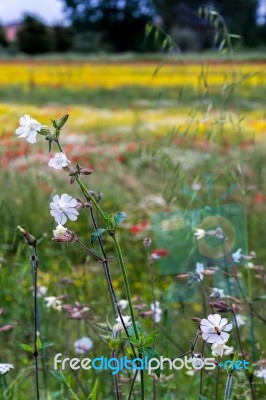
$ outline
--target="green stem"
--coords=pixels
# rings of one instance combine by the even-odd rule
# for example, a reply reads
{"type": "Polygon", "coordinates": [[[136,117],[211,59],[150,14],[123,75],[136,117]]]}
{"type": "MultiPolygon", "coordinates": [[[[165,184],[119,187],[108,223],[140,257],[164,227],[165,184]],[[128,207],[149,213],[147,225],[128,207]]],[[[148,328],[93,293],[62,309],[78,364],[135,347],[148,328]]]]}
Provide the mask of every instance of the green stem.
{"type": "Polygon", "coordinates": [[[82,182],[78,176],[76,179],[76,180],[80,187],[83,192],[85,192],[88,197],[103,219],[105,221],[107,220],[106,217],[105,213],[104,213],[99,205],[95,199],[88,190],[82,182]]]}
{"type": "Polygon", "coordinates": [[[226,385],[225,391],[224,400],[229,400],[230,397],[230,393],[232,381],[232,374],[228,374],[226,385]]]}
{"type": "Polygon", "coordinates": [[[125,266],[120,246],[115,233],[114,234],[110,236],[112,237],[117,254],[119,261],[124,281],[127,298],[129,305],[130,314],[134,331],[135,335],[137,339],[139,338],[135,319],[134,314],[132,303],[131,296],[128,279],[125,266]]]}
{"type": "Polygon", "coordinates": [[[132,395],[135,382],[138,372],[138,370],[136,370],[131,383],[129,392],[127,400],[131,400],[131,397],[132,395]]]}

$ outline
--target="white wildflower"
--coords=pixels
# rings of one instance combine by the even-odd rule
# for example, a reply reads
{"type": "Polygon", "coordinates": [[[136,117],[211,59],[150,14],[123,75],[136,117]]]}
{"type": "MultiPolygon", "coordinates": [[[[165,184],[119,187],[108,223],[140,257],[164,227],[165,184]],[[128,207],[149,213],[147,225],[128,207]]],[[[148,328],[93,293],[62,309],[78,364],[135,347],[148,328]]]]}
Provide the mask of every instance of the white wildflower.
{"type": "Polygon", "coordinates": [[[196,229],[195,233],[193,234],[195,235],[197,240],[204,238],[206,234],[206,231],[203,229],[196,229]]]}
{"type": "Polygon", "coordinates": [[[246,323],[245,317],[244,317],[240,315],[236,315],[236,322],[238,327],[244,326],[246,323]]]}
{"type": "Polygon", "coordinates": [[[236,252],[232,254],[232,257],[235,263],[239,263],[242,257],[242,253],[241,255],[242,250],[240,247],[236,252]]]}
{"type": "Polygon", "coordinates": [[[30,117],[29,115],[25,114],[25,115],[21,117],[19,121],[20,125],[21,126],[17,128],[15,133],[21,137],[26,138],[26,140],[30,143],[36,143],[36,137],[38,132],[40,132],[41,128],[41,124],[36,120],[30,117]]]}
{"type": "Polygon", "coordinates": [[[262,368],[264,369],[260,369],[259,371],[255,371],[255,376],[256,376],[263,379],[265,384],[266,382],[266,368],[262,368]]]}
{"type": "Polygon", "coordinates": [[[47,288],[44,286],[38,286],[37,289],[37,297],[43,297],[45,296],[47,292],[47,288]]]}
{"type": "Polygon", "coordinates": [[[61,307],[62,303],[57,297],[53,296],[48,296],[50,297],[45,297],[44,299],[46,303],[46,307],[49,308],[51,307],[58,310],[59,311],[61,311],[61,307]]]}
{"type": "Polygon", "coordinates": [[[90,338],[86,337],[82,337],[82,338],[75,341],[74,344],[75,352],[80,354],[84,354],[90,350],[91,350],[93,346],[93,342],[90,338]]]}
{"type": "MultiPolygon", "coordinates": [[[[116,323],[113,327],[113,333],[115,337],[121,333],[124,329],[124,327],[121,320],[119,316],[116,319],[116,323]]],[[[131,326],[132,325],[131,318],[130,316],[122,316],[122,319],[124,324],[126,328],[131,326]]]]}
{"type": "Polygon", "coordinates": [[[53,198],[53,202],[50,203],[50,214],[54,217],[56,222],[59,224],[64,225],[66,222],[68,217],[71,221],[76,221],[79,214],[75,207],[76,207],[78,203],[76,199],[72,197],[67,194],[62,194],[61,198],[57,195],[56,194],[53,198]]]}
{"type": "Polygon", "coordinates": [[[213,343],[211,347],[212,351],[212,355],[215,356],[222,356],[223,354],[225,355],[229,355],[233,353],[234,349],[233,347],[228,347],[230,346],[225,345],[225,343],[213,343]]]}
{"type": "Polygon", "coordinates": [[[15,367],[11,364],[5,363],[0,363],[0,373],[1,375],[5,374],[10,371],[10,370],[14,368],[15,367]]]}
{"type": "Polygon", "coordinates": [[[154,313],[153,318],[155,323],[159,323],[161,319],[162,309],[160,308],[160,304],[157,300],[155,303],[156,304],[151,304],[151,309],[154,313]]]}
{"type": "Polygon", "coordinates": [[[201,280],[201,282],[204,278],[203,271],[204,273],[204,264],[202,263],[197,262],[196,265],[196,272],[199,276],[199,280],[201,280]]]}
{"type": "Polygon", "coordinates": [[[121,299],[118,303],[119,307],[123,310],[127,308],[128,306],[128,301],[126,300],[121,299]]]}
{"type": "Polygon", "coordinates": [[[61,170],[62,168],[67,166],[70,162],[67,158],[65,154],[62,152],[58,153],[56,153],[54,157],[49,160],[48,166],[58,170],[61,170]]]}
{"type": "Polygon", "coordinates": [[[218,298],[222,298],[226,297],[225,292],[224,294],[224,289],[214,288],[209,289],[211,290],[210,298],[211,297],[218,298]]]}
{"type": "Polygon", "coordinates": [[[68,229],[63,226],[64,225],[58,224],[55,230],[53,230],[53,233],[54,237],[60,237],[64,236],[64,235],[67,230],[68,229]]]}
{"type": "Polygon", "coordinates": [[[230,334],[226,333],[232,329],[232,324],[228,324],[228,320],[226,318],[222,318],[219,314],[210,314],[207,319],[202,319],[201,321],[200,328],[202,332],[202,336],[204,340],[205,340],[209,343],[218,343],[218,344],[226,342],[229,338],[230,334]]]}

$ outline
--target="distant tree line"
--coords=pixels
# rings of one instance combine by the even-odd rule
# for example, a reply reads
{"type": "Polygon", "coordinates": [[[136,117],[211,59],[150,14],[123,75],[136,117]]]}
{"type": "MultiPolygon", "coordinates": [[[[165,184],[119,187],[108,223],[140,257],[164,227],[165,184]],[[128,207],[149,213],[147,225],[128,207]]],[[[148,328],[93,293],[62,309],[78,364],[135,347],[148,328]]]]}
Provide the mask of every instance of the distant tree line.
{"type": "MultiPolygon", "coordinates": [[[[42,21],[31,15],[26,15],[17,33],[16,44],[18,50],[31,55],[41,53],[74,51],[87,53],[91,52],[158,51],[163,41],[163,34],[158,42],[151,38],[145,39],[145,29],[147,22],[152,21],[159,26],[160,31],[171,35],[181,50],[199,50],[212,47],[215,32],[206,19],[202,18],[198,12],[199,6],[204,6],[211,10],[216,9],[223,17],[230,33],[241,35],[243,46],[260,46],[266,44],[266,24],[257,26],[257,13],[259,0],[208,0],[141,0],[62,0],[63,6],[69,26],[59,26],[47,27],[42,21]]],[[[0,25],[0,46],[7,48],[8,44],[4,30],[0,25]]]]}

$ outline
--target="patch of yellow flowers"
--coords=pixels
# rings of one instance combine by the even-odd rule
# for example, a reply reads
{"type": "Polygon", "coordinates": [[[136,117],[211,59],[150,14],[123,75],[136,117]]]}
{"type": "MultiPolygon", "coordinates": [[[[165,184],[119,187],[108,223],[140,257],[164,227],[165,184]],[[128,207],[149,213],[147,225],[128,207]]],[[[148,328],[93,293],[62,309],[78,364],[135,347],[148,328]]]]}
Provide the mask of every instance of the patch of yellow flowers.
{"type": "Polygon", "coordinates": [[[0,65],[0,85],[21,85],[25,87],[31,87],[32,85],[53,87],[78,88],[103,88],[112,89],[123,86],[141,86],[164,87],[174,86],[181,87],[187,86],[197,88],[202,84],[200,77],[204,73],[209,85],[222,85],[230,81],[239,81],[245,86],[251,86],[266,85],[266,74],[264,64],[240,63],[233,66],[229,63],[212,63],[208,67],[203,69],[202,65],[198,64],[175,63],[165,64],[160,68],[158,68],[158,62],[136,62],[124,63],[120,62],[102,63],[93,62],[89,63],[76,62],[62,63],[51,63],[38,62],[29,64],[25,62],[2,62],[0,65]]]}

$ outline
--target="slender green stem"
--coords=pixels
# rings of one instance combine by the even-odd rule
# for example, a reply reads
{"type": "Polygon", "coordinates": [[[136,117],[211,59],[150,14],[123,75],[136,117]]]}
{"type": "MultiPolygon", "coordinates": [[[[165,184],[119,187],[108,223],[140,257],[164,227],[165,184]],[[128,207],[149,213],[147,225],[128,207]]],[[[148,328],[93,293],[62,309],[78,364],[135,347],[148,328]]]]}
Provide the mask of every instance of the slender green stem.
{"type": "Polygon", "coordinates": [[[138,340],[138,333],[134,314],[129,285],[128,279],[125,266],[120,246],[115,233],[114,235],[113,233],[112,237],[117,254],[119,261],[124,281],[127,298],[129,305],[130,314],[134,331],[136,337],[138,340]]]}
{"type": "Polygon", "coordinates": [[[91,202],[92,202],[94,206],[97,210],[105,222],[106,220],[106,216],[97,202],[90,192],[89,192],[78,176],[76,179],[76,180],[82,190],[83,191],[84,191],[89,198],[91,202]]]}
{"type": "Polygon", "coordinates": [[[228,374],[225,390],[224,400],[229,400],[230,396],[231,385],[232,383],[232,374],[228,374]]]}
{"type": "MultiPolygon", "coordinates": [[[[218,391],[219,387],[220,373],[220,369],[218,366],[217,368],[216,380],[215,391],[215,400],[218,400],[218,391]]],[[[218,360],[218,365],[220,362],[221,358],[219,355],[218,360]]]]}
{"type": "Polygon", "coordinates": [[[38,313],[37,292],[37,288],[38,290],[37,283],[38,259],[37,248],[37,247],[33,245],[32,250],[32,254],[30,258],[31,264],[32,264],[34,279],[34,352],[33,352],[35,367],[36,392],[37,400],[40,400],[39,379],[38,355],[37,337],[38,338],[37,334],[38,328],[38,313]]]}
{"type": "Polygon", "coordinates": [[[127,400],[131,400],[131,395],[132,397],[133,390],[137,375],[138,375],[138,370],[136,370],[132,380],[131,383],[128,395],[127,400]]]}

